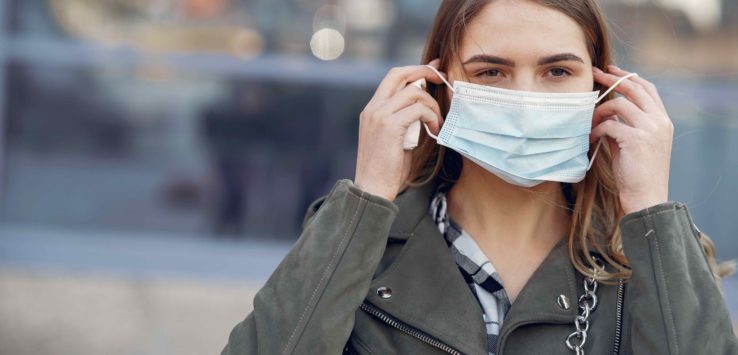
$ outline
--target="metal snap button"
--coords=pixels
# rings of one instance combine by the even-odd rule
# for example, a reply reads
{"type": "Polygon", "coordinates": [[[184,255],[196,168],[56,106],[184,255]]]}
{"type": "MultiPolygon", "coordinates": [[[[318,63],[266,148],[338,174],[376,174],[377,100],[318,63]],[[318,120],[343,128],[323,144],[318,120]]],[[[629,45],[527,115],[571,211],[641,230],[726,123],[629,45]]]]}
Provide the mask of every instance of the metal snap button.
{"type": "Polygon", "coordinates": [[[562,309],[567,310],[570,308],[570,303],[568,297],[562,294],[558,296],[557,301],[558,304],[562,309]]]}
{"type": "Polygon", "coordinates": [[[391,297],[392,295],[392,291],[390,288],[384,286],[377,288],[377,290],[376,291],[378,296],[384,299],[387,299],[391,297]]]}

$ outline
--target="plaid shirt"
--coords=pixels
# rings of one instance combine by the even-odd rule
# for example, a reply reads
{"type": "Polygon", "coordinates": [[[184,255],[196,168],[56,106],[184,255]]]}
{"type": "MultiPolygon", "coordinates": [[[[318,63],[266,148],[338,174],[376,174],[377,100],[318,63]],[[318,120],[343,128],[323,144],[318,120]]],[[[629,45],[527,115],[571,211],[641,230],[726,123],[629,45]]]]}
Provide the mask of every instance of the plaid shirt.
{"type": "Polygon", "coordinates": [[[479,303],[483,311],[483,320],[486,326],[488,355],[495,355],[498,335],[504,318],[511,305],[498,273],[492,264],[469,234],[446,214],[446,192],[445,185],[441,185],[432,199],[429,212],[438,226],[439,230],[444,236],[449,247],[452,255],[462,274],[479,303]]]}

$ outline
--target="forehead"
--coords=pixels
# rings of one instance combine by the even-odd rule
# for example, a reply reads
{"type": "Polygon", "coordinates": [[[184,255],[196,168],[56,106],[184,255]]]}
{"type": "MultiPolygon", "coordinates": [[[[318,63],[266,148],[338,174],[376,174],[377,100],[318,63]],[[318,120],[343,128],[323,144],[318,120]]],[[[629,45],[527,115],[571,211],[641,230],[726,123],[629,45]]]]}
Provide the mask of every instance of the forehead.
{"type": "Polygon", "coordinates": [[[585,59],[590,59],[587,48],[586,36],[578,23],[567,15],[555,9],[543,6],[529,0],[494,0],[488,4],[468,23],[462,36],[461,47],[461,55],[462,61],[474,55],[481,53],[506,57],[517,61],[534,60],[540,57],[565,52],[573,53],[585,59]]]}

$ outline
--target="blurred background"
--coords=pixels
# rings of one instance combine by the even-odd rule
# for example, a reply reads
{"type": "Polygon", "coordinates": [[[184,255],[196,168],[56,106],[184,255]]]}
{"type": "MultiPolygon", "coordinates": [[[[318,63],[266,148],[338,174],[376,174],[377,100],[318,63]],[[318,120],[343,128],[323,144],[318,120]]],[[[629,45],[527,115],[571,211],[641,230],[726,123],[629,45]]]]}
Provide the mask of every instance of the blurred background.
{"type": "MultiPolygon", "coordinates": [[[[326,193],[338,178],[353,178],[359,113],[390,66],[417,64],[439,0],[0,0],[0,354],[219,354],[231,328],[251,311],[253,297],[300,233],[300,221],[309,202],[326,193]]],[[[720,260],[738,257],[738,62],[738,2],[731,0],[601,0],[609,19],[619,64],[656,83],[676,125],[669,197],[688,204],[699,227],[715,240],[720,260]]],[[[738,283],[731,278],[723,285],[731,313],[738,318],[738,283]]]]}

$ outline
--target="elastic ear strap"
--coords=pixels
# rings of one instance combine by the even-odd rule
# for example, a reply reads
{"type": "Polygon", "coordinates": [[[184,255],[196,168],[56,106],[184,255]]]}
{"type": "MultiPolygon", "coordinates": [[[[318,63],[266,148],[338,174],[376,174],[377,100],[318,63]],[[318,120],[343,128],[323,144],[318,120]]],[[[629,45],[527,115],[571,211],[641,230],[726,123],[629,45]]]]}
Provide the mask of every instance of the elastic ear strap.
{"type": "Polygon", "coordinates": [[[607,90],[601,95],[597,98],[596,103],[598,103],[617,87],[620,84],[625,80],[638,75],[637,73],[631,73],[624,76],[622,77],[618,80],[607,90]]]}
{"type": "Polygon", "coordinates": [[[423,125],[428,135],[437,141],[439,140],[438,136],[432,134],[427,125],[424,121],[423,124],[423,125]]]}
{"type": "Polygon", "coordinates": [[[595,159],[595,157],[596,157],[601,145],[604,138],[601,137],[599,140],[595,150],[589,162],[587,169],[588,172],[592,166],[595,159]]]}
{"type": "MultiPolygon", "coordinates": [[[[428,65],[424,65],[433,71],[443,82],[452,92],[456,92],[455,91],[453,87],[444,77],[437,69],[432,66],[428,65]]],[[[425,122],[423,122],[423,127],[424,125],[425,130],[429,136],[437,141],[439,140],[439,137],[433,134],[425,122]]]]}
{"type": "MultiPolygon", "coordinates": [[[[625,80],[638,75],[637,73],[631,73],[624,76],[619,79],[607,90],[601,95],[597,98],[596,103],[598,103],[610,93],[619,85],[625,80]]],[[[587,171],[589,171],[593,164],[595,159],[604,139],[602,136],[599,140],[594,152],[588,164],[587,171]]]]}
{"type": "Polygon", "coordinates": [[[427,67],[437,74],[437,75],[448,87],[452,92],[456,92],[455,91],[453,87],[443,76],[437,69],[432,66],[428,65],[424,65],[427,67]]]}

